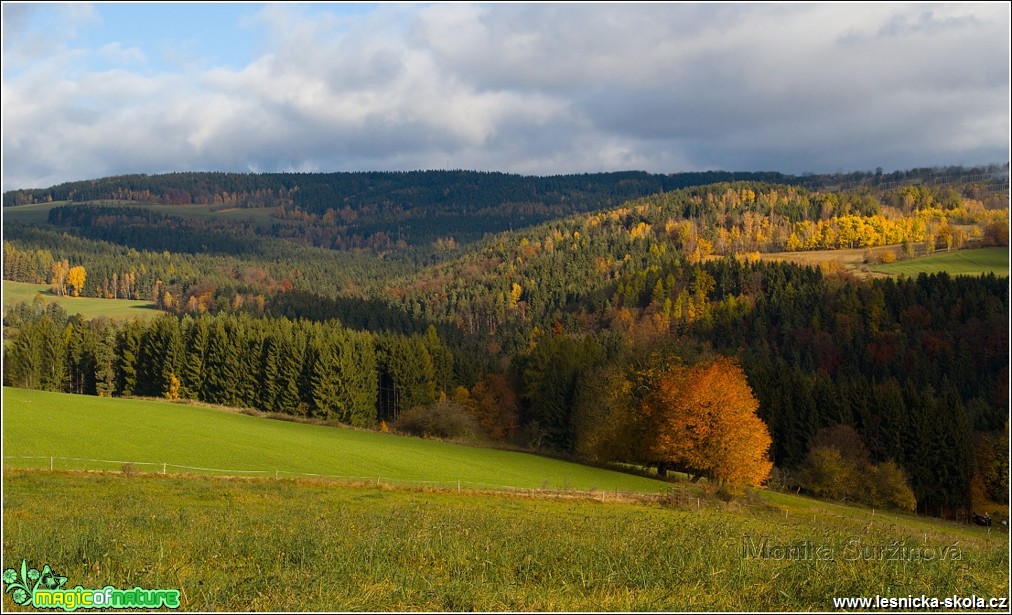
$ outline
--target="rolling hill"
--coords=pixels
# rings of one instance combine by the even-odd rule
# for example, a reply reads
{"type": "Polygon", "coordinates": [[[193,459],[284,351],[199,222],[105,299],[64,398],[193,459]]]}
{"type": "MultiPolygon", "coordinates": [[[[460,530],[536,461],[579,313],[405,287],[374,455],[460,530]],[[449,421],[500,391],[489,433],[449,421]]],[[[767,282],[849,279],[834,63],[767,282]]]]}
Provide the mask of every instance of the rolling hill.
{"type": "Polygon", "coordinates": [[[467,446],[382,433],[266,419],[212,408],[164,401],[102,398],[3,388],[3,422],[5,466],[20,467],[48,467],[51,455],[60,468],[117,470],[127,461],[140,470],[259,476],[327,476],[344,479],[475,488],[566,489],[656,493],[667,489],[667,482],[516,452],[467,446]]]}

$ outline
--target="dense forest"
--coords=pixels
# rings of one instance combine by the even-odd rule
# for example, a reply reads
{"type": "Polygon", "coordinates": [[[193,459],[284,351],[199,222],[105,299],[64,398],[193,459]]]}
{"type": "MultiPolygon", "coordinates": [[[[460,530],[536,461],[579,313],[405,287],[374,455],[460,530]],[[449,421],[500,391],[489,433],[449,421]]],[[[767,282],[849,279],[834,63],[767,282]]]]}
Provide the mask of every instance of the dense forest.
{"type": "Polygon", "coordinates": [[[52,202],[45,223],[4,222],[4,279],[49,285],[56,294],[151,300],[170,314],[145,323],[86,320],[37,303],[6,310],[4,384],[96,395],[136,395],[184,398],[356,425],[451,437],[464,434],[596,461],[623,461],[724,479],[718,470],[686,465],[657,439],[663,413],[693,380],[708,378],[730,392],[745,380],[771,440],[766,445],[777,483],[844,498],[818,481],[830,449],[860,450],[869,475],[887,476],[913,494],[885,500],[947,517],[1008,495],[1009,278],[924,275],[914,278],[860,280],[843,272],[765,260],[764,253],[828,249],[871,249],[897,259],[977,245],[1008,245],[1008,167],[798,177],[769,174],[702,173],[665,176],[625,173],[538,178],[467,172],[328,174],[181,174],[114,178],[4,194],[4,207],[52,202]],[[214,215],[217,209],[259,209],[268,214],[252,220],[214,215]],[[184,206],[208,205],[205,215],[190,215],[184,206]]]}
{"type": "Polygon", "coordinates": [[[784,181],[788,179],[779,173],[738,173],[714,172],[655,175],[639,172],[608,173],[538,177],[467,171],[421,171],[417,172],[301,174],[291,173],[242,174],[230,173],[180,173],[152,176],[138,175],[64,184],[47,189],[6,192],[3,206],[51,202],[109,201],[211,206],[221,210],[271,208],[274,222],[262,230],[274,237],[285,237],[328,248],[341,249],[366,248],[379,251],[451,238],[456,242],[480,239],[483,234],[527,226],[566,215],[612,207],[629,199],[683,187],[731,180],[784,181]]]}

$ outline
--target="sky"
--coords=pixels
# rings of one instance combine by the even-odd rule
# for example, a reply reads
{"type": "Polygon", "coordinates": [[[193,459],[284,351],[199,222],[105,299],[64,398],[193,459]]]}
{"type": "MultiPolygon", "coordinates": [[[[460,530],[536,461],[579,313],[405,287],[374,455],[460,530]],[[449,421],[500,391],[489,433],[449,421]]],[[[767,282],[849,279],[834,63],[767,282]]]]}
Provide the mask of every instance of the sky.
{"type": "Polygon", "coordinates": [[[4,191],[121,174],[186,171],[309,172],[438,169],[468,169],[540,175],[627,170],[667,173],[708,170],[825,173],[1008,162],[1010,145],[1010,3],[726,4],[416,4],[2,3],[2,185],[4,191]]]}

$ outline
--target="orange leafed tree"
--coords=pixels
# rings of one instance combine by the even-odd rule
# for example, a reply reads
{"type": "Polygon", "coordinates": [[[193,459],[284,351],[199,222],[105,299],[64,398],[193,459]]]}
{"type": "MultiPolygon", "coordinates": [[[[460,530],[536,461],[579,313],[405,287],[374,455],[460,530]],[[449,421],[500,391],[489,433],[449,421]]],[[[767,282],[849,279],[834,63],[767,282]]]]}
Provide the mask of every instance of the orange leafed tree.
{"type": "Polygon", "coordinates": [[[690,367],[676,366],[668,369],[659,378],[656,390],[644,399],[643,410],[648,425],[649,441],[646,453],[655,462],[671,466],[692,474],[694,480],[704,477],[724,483],[758,486],[768,478],[772,465],[767,453],[772,442],[766,425],[756,414],[759,405],[740,367],[733,359],[719,357],[711,362],[690,367]]]}

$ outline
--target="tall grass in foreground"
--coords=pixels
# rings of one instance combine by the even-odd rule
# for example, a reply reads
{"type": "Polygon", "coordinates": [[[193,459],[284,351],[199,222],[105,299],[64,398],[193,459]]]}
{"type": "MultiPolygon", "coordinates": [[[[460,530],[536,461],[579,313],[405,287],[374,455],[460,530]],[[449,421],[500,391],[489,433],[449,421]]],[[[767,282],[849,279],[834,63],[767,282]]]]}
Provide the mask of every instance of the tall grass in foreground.
{"type": "Polygon", "coordinates": [[[941,524],[910,529],[891,516],[880,522],[839,517],[820,519],[763,507],[676,509],[653,505],[378,489],[280,480],[240,480],[6,470],[3,485],[4,567],[47,564],[68,578],[68,587],[179,588],[184,610],[540,610],[829,610],[832,596],[1008,595],[1008,537],[941,524]],[[772,549],[792,545],[797,553],[807,544],[828,549],[834,558],[777,558],[772,549]],[[922,556],[891,559],[868,548],[900,544],[922,556]],[[922,557],[944,547],[956,549],[943,559],[922,557]],[[749,548],[766,545],[765,557],[748,556],[749,548]]]}

